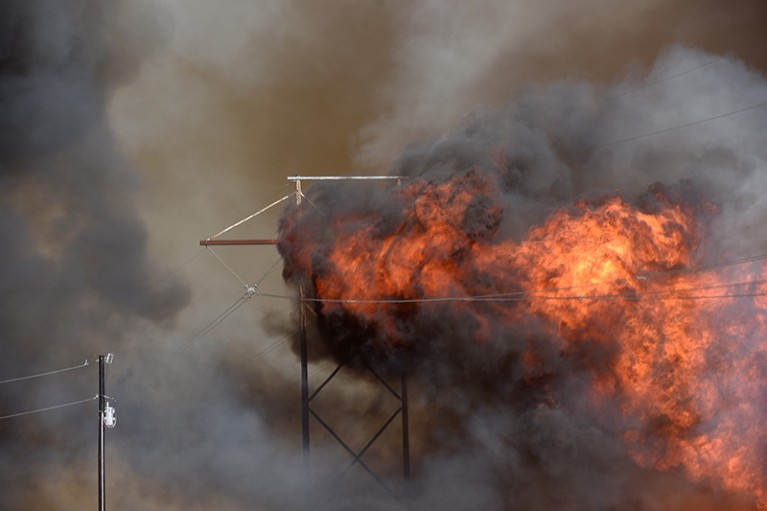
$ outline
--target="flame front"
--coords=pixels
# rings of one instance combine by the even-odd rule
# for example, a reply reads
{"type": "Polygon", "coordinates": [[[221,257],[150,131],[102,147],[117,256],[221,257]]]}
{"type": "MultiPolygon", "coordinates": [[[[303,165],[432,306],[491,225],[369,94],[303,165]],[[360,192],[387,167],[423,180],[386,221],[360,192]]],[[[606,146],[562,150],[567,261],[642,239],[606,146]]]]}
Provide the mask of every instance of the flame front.
{"type": "MultiPolygon", "coordinates": [[[[612,407],[620,412],[618,432],[629,456],[639,465],[662,471],[682,471],[690,480],[732,491],[751,493],[758,502],[767,504],[767,435],[761,426],[767,378],[767,355],[760,341],[766,327],[767,288],[762,260],[708,267],[702,266],[706,221],[716,214],[714,206],[656,186],[633,204],[617,194],[555,210],[539,225],[530,229],[521,240],[503,234],[503,208],[495,195],[496,177],[474,170],[441,183],[417,179],[390,191],[388,212],[371,209],[333,215],[319,224],[299,221],[297,215],[284,221],[280,244],[290,270],[311,277],[319,317],[352,319],[384,354],[430,340],[413,326],[420,316],[436,308],[472,321],[472,343],[505,342],[492,337],[493,326],[535,325],[558,343],[558,351],[566,357],[577,352],[580,345],[599,346],[610,356],[582,361],[591,376],[586,405],[596,412],[612,407]]],[[[520,353],[520,366],[533,378],[541,363],[533,348],[520,353]]],[[[549,404],[556,407],[556,394],[549,404]]]]}

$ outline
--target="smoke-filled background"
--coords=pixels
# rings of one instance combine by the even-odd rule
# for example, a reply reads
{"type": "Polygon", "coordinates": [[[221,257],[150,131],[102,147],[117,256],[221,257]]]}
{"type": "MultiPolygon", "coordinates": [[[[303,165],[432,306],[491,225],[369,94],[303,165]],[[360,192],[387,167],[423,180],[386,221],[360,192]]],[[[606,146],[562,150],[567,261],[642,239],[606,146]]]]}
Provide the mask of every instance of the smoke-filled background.
{"type": "MultiPolygon", "coordinates": [[[[209,332],[206,327],[243,294],[241,282],[196,243],[287,192],[286,175],[402,172],[443,178],[488,158],[486,151],[502,144],[517,167],[515,213],[507,212],[503,229],[518,237],[552,207],[585,194],[616,190],[638,194],[653,182],[691,179],[722,210],[711,245],[731,257],[764,252],[765,110],[757,108],[710,122],[635,140],[637,136],[741,110],[767,101],[765,9],[762,1],[643,1],[619,4],[603,0],[523,2],[402,1],[398,0],[301,2],[170,0],[115,1],[7,0],[0,4],[0,285],[2,291],[0,380],[72,366],[109,351],[116,357],[108,372],[107,393],[117,399],[118,426],[108,434],[108,504],[112,509],[289,509],[303,506],[297,360],[290,343],[296,322],[291,302],[251,299],[209,332]]],[[[687,482],[681,474],[640,469],[594,430],[563,415],[520,417],[491,394],[481,399],[445,382],[438,413],[418,397],[438,394],[423,376],[413,401],[414,507],[456,509],[545,509],[749,509],[750,496],[726,494],[687,482]]],[[[96,504],[96,402],[0,421],[1,509],[79,509],[96,504]]],[[[97,393],[94,364],[82,369],[33,380],[0,384],[0,416],[88,398],[97,393]]],[[[328,415],[352,418],[373,429],[389,405],[366,381],[350,373],[320,405],[328,415]]],[[[279,256],[273,248],[217,249],[245,282],[256,282],[280,295],[290,293],[279,277],[279,256]]],[[[332,509],[392,508],[389,497],[367,486],[364,473],[346,478],[334,491],[344,497],[315,504],[332,509]]],[[[344,452],[320,434],[316,436],[315,480],[330,479],[344,452]]],[[[394,472],[399,454],[396,430],[369,459],[385,472],[394,472]]],[[[242,236],[275,236],[277,210],[234,232],[242,236]]],[[[323,358],[310,366],[314,383],[331,369],[323,358]]]]}

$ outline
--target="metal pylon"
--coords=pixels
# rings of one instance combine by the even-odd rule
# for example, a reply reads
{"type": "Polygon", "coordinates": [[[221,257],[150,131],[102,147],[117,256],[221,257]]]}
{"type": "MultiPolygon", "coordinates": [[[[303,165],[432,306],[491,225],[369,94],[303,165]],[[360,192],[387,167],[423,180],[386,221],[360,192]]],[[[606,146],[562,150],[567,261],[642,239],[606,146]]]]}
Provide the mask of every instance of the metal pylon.
{"type": "Polygon", "coordinates": [[[304,405],[308,412],[322,428],[326,430],[336,441],[352,458],[351,462],[338,473],[337,480],[341,479],[349,470],[358,465],[374,479],[392,498],[405,503],[409,497],[410,461],[407,380],[407,373],[403,370],[400,375],[400,385],[398,391],[372,367],[362,360],[362,365],[393,398],[400,404],[376,431],[370,437],[366,444],[358,451],[354,450],[330,424],[311,406],[312,402],[334,379],[347,363],[341,362],[334,369],[311,394],[307,395],[304,405]],[[402,450],[403,458],[402,469],[404,488],[400,495],[393,491],[386,483],[363,459],[366,453],[386,430],[394,423],[398,416],[401,420],[402,430],[402,450]]]}

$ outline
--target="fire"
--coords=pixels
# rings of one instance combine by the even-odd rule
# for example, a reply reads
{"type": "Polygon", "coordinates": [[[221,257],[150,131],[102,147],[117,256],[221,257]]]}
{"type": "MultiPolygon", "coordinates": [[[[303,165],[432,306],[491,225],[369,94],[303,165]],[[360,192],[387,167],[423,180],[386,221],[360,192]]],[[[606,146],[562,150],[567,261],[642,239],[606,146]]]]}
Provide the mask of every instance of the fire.
{"type": "MultiPolygon", "coordinates": [[[[759,341],[767,330],[765,264],[759,260],[708,268],[702,266],[706,222],[717,212],[711,204],[687,198],[685,191],[653,186],[639,201],[630,202],[617,194],[555,210],[521,239],[514,240],[502,232],[504,210],[495,176],[476,169],[441,183],[416,179],[390,191],[386,207],[362,207],[331,215],[331,220],[289,217],[281,228],[281,248],[289,270],[310,277],[319,317],[353,319],[383,353],[428,340],[414,333],[412,324],[423,310],[440,307],[474,317],[473,343],[489,343],[492,324],[535,324],[558,342],[565,357],[583,343],[605,347],[610,357],[585,362],[591,375],[590,407],[617,406],[621,417],[620,432],[628,453],[638,465],[664,471],[682,471],[690,480],[753,495],[759,502],[767,503],[767,432],[761,427],[767,378],[767,353],[759,341]]],[[[540,362],[532,350],[520,355],[520,363],[532,376],[540,362]]]]}

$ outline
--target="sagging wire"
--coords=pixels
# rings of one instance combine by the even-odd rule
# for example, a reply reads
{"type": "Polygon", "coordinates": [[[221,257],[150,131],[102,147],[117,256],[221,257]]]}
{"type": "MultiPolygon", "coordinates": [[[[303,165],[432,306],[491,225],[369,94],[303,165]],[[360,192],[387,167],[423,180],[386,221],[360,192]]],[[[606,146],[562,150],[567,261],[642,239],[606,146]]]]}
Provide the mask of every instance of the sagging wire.
{"type": "Polygon", "coordinates": [[[0,380],[0,384],[10,383],[32,379],[47,376],[80,369],[89,366],[89,361],[85,359],[84,363],[79,365],[46,372],[39,373],[10,379],[0,380]]]}
{"type": "MultiPolygon", "coordinates": [[[[627,89],[605,97],[598,100],[599,103],[607,103],[635,93],[658,85],[702,68],[723,61],[720,59],[712,59],[693,67],[668,75],[673,70],[664,71],[654,80],[639,86],[627,89]]],[[[584,106],[576,109],[576,111],[584,111],[590,107],[584,106]]],[[[553,116],[546,116],[545,120],[549,121],[553,120],[553,116]]]]}
{"type": "Polygon", "coordinates": [[[328,218],[328,217],[311,199],[302,192],[300,192],[301,197],[307,200],[323,217],[328,218]]]}
{"type": "Polygon", "coordinates": [[[264,280],[276,269],[278,265],[282,260],[281,256],[272,264],[262,277],[259,278],[253,286],[253,287],[257,289],[264,280]]]}
{"type": "Polygon", "coordinates": [[[21,412],[16,413],[3,416],[0,416],[0,420],[3,420],[17,417],[39,413],[58,409],[77,405],[92,401],[99,398],[98,394],[93,397],[77,401],[65,403],[37,409],[21,412]]]}
{"type": "Polygon", "coordinates": [[[265,356],[273,351],[286,342],[292,337],[298,333],[298,330],[296,330],[282,337],[276,341],[272,343],[255,355],[250,358],[248,362],[253,362],[265,356]]]}
{"type": "Polygon", "coordinates": [[[323,372],[327,370],[336,365],[336,361],[331,361],[324,364],[317,368],[307,376],[312,377],[321,372],[323,372]]]}
{"type": "Polygon", "coordinates": [[[205,326],[195,335],[184,343],[184,345],[192,344],[202,337],[208,334],[232,314],[249,299],[259,295],[258,289],[261,283],[277,268],[279,263],[282,259],[280,258],[275,261],[265,273],[257,280],[255,284],[248,284],[242,279],[222,261],[221,262],[235,275],[245,288],[245,293],[205,326]]]}
{"type": "Polygon", "coordinates": [[[247,288],[248,284],[232,269],[229,265],[210,248],[210,246],[205,246],[223,266],[236,278],[237,278],[240,283],[247,288]]]}
{"type": "Polygon", "coordinates": [[[200,247],[198,251],[183,262],[179,263],[175,266],[175,269],[178,270],[190,263],[196,259],[203,253],[204,253],[204,248],[206,247],[200,247]]]}
{"type": "Polygon", "coordinates": [[[767,106],[767,101],[714,116],[686,123],[657,130],[650,132],[608,142],[595,147],[595,149],[600,149],[620,144],[637,140],[655,135],[689,127],[709,122],[748,111],[758,109],[767,106]]]}
{"type": "Polygon", "coordinates": [[[709,295],[699,295],[683,294],[702,291],[767,283],[765,279],[717,285],[632,293],[612,293],[597,295],[568,295],[560,296],[538,292],[521,291],[506,294],[486,295],[474,295],[450,297],[433,297],[402,299],[361,299],[353,298],[339,299],[306,297],[302,299],[292,296],[267,293],[259,293],[258,296],[302,302],[321,303],[356,304],[404,304],[427,303],[462,302],[521,302],[563,300],[582,301],[594,301],[619,299],[636,301],[642,299],[670,300],[683,299],[722,299],[767,296],[767,292],[756,292],[709,295]]]}
{"type": "MultiPolygon", "coordinates": [[[[209,333],[240,307],[249,299],[259,295],[258,288],[261,283],[275,270],[282,259],[278,258],[271,266],[258,280],[255,284],[248,284],[238,277],[237,277],[245,288],[245,293],[242,295],[194,336],[184,344],[191,344],[209,333]]],[[[225,266],[227,265],[221,261],[225,266]]],[[[232,273],[236,274],[230,269],[232,273]]]]}
{"type": "MultiPolygon", "coordinates": [[[[576,295],[556,296],[549,293],[594,287],[600,285],[599,283],[548,289],[540,291],[525,291],[452,297],[441,297],[402,299],[364,299],[356,298],[338,299],[306,297],[302,299],[292,296],[267,293],[259,293],[256,295],[268,298],[298,301],[305,303],[351,303],[374,304],[398,304],[444,302],[507,302],[545,300],[586,300],[619,299],[636,300],[642,298],[679,299],[721,299],[765,296],[760,292],[738,293],[711,295],[679,295],[679,293],[688,293],[733,287],[766,284],[767,278],[722,284],[633,293],[620,293],[597,295],[576,295]]],[[[635,278],[640,281],[663,276],[702,273],[725,267],[745,264],[767,259],[767,254],[757,254],[750,256],[720,261],[700,268],[692,269],[669,270],[652,273],[636,274],[635,278]]],[[[621,281],[611,281],[607,285],[618,285],[621,281]]]]}
{"type": "Polygon", "coordinates": [[[707,272],[721,268],[745,264],[767,259],[767,254],[757,254],[740,258],[725,260],[716,262],[697,268],[688,269],[686,268],[644,273],[636,276],[640,279],[648,279],[661,276],[674,275],[683,275],[701,273],[707,272]]]}
{"type": "Polygon", "coordinates": [[[185,346],[192,344],[209,333],[232,314],[248,300],[255,295],[255,289],[251,286],[247,291],[209,323],[195,335],[184,343],[185,346]]]}
{"type": "Polygon", "coordinates": [[[611,101],[634,93],[645,89],[654,87],[660,84],[678,77],[689,73],[718,62],[722,62],[722,59],[711,59],[699,65],[692,67],[671,75],[665,76],[663,74],[655,80],[638,87],[631,88],[622,92],[606,97],[603,101],[611,101]]]}

